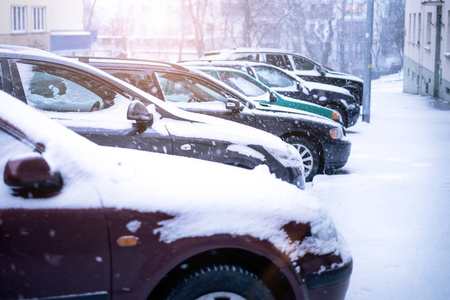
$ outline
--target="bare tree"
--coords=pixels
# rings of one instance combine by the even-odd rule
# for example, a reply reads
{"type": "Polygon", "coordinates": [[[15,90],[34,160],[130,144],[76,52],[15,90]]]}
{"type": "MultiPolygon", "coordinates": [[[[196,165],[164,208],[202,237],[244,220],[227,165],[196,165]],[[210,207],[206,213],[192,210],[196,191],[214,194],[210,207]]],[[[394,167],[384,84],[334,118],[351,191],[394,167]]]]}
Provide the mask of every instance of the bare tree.
{"type": "Polygon", "coordinates": [[[347,70],[348,68],[348,62],[346,61],[345,52],[344,50],[346,41],[345,36],[346,36],[345,31],[345,23],[347,0],[341,0],[340,5],[336,6],[337,16],[337,41],[338,55],[338,59],[340,67],[340,70],[347,70]]]}
{"type": "Polygon", "coordinates": [[[306,6],[304,0],[287,0],[286,3],[287,13],[285,21],[285,28],[287,29],[285,33],[285,40],[288,41],[288,48],[291,47],[293,51],[299,53],[303,53],[304,49],[303,39],[305,38],[305,34],[307,30],[306,27],[305,8],[306,6]]]}
{"type": "Polygon", "coordinates": [[[128,46],[129,42],[129,38],[132,34],[134,28],[133,7],[128,6],[124,7],[119,7],[117,10],[115,15],[110,20],[110,25],[106,28],[104,28],[105,32],[110,34],[116,37],[115,41],[115,45],[119,48],[119,52],[113,53],[113,55],[121,57],[127,57],[130,50],[128,46]]]}
{"type": "Polygon", "coordinates": [[[204,32],[204,22],[205,18],[206,10],[208,6],[208,0],[186,0],[185,4],[186,4],[191,16],[192,20],[192,24],[194,27],[195,37],[195,41],[198,57],[202,57],[205,51],[204,32]]]}
{"type": "MultiPolygon", "coordinates": [[[[402,64],[403,60],[404,38],[404,18],[405,0],[388,0],[384,5],[384,11],[380,20],[379,33],[379,55],[383,57],[396,56],[399,63],[402,64]]],[[[389,64],[384,67],[389,68],[389,64]]]]}
{"type": "Polygon", "coordinates": [[[286,17],[288,13],[285,1],[259,0],[240,0],[241,7],[240,9],[244,14],[244,24],[243,28],[244,42],[244,46],[265,46],[269,45],[273,47],[279,46],[286,17]]]}

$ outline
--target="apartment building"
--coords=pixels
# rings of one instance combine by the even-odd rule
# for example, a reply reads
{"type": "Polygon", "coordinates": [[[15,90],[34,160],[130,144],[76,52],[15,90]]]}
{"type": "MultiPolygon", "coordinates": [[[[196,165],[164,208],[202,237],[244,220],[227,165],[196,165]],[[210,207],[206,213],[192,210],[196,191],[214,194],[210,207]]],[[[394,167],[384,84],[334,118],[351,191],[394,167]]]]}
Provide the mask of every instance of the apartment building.
{"type": "Polygon", "coordinates": [[[88,49],[90,44],[90,33],[84,31],[83,14],[83,0],[0,0],[0,44],[8,44],[33,47],[54,52],[71,50],[88,49]]]}
{"type": "Polygon", "coordinates": [[[404,92],[423,95],[428,95],[445,100],[450,101],[450,2],[441,0],[407,0],[405,10],[405,33],[404,68],[404,79],[403,88],[404,92]]]}

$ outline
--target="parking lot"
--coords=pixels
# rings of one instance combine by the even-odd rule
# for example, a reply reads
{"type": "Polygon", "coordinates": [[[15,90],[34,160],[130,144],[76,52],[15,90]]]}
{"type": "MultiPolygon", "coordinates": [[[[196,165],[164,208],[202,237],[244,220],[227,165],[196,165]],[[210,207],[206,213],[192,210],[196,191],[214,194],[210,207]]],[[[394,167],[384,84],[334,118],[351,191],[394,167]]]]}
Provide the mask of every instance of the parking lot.
{"type": "Polygon", "coordinates": [[[338,228],[349,244],[354,260],[354,269],[346,299],[450,299],[450,276],[448,272],[450,265],[450,222],[448,216],[450,208],[450,158],[448,154],[450,149],[450,118],[448,105],[429,98],[402,93],[402,78],[397,75],[388,79],[376,80],[372,85],[371,120],[370,124],[360,122],[350,130],[348,135],[352,142],[352,152],[348,164],[337,174],[316,176],[313,182],[307,185],[307,190],[322,201],[328,208],[338,228]]]}

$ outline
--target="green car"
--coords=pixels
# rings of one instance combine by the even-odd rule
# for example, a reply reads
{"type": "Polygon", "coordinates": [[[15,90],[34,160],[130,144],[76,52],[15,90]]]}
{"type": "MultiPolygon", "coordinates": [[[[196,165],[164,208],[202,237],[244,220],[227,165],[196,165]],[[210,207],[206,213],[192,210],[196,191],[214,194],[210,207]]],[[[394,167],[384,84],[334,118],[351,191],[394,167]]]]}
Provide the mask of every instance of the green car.
{"type": "Polygon", "coordinates": [[[281,106],[300,110],[319,115],[333,120],[342,124],[342,120],[340,119],[340,115],[333,110],[328,108],[305,101],[300,100],[281,95],[259,81],[247,74],[241,71],[235,69],[219,67],[191,67],[191,68],[202,71],[226,84],[232,88],[253,100],[261,103],[281,106]]]}

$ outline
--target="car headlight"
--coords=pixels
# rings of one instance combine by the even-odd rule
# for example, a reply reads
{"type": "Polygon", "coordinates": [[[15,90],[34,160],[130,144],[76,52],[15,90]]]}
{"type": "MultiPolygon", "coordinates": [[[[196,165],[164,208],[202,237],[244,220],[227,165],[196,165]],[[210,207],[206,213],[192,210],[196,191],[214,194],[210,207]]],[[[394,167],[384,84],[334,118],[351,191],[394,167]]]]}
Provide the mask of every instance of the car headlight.
{"type": "Polygon", "coordinates": [[[330,128],[329,133],[331,138],[334,139],[340,139],[344,137],[344,131],[342,127],[335,127],[331,129],[330,128]]]}

